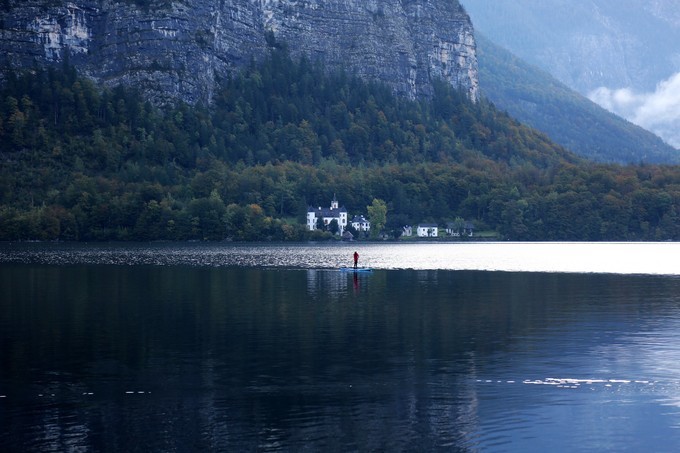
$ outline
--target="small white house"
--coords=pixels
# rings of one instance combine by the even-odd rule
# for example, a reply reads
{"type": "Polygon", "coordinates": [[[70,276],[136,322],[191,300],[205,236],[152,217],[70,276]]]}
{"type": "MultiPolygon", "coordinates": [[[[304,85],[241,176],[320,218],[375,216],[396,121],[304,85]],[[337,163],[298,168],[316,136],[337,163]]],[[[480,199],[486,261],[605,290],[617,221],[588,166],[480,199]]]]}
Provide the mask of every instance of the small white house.
{"type": "Polygon", "coordinates": [[[402,227],[402,236],[407,237],[411,237],[413,234],[413,230],[412,226],[408,225],[402,227]]]}
{"type": "Polygon", "coordinates": [[[334,220],[338,221],[339,233],[341,236],[348,224],[348,214],[345,207],[339,208],[338,200],[334,197],[329,208],[324,208],[320,207],[316,208],[312,207],[313,206],[308,207],[306,224],[309,231],[313,231],[317,229],[318,220],[322,219],[324,226],[326,227],[334,220]]]}
{"type": "Polygon", "coordinates": [[[424,224],[419,224],[417,228],[417,237],[438,237],[438,225],[433,223],[426,223],[424,224]]]}
{"type": "Polygon", "coordinates": [[[351,223],[352,227],[356,230],[362,232],[366,232],[370,231],[370,223],[363,215],[359,215],[354,217],[351,223]]]}

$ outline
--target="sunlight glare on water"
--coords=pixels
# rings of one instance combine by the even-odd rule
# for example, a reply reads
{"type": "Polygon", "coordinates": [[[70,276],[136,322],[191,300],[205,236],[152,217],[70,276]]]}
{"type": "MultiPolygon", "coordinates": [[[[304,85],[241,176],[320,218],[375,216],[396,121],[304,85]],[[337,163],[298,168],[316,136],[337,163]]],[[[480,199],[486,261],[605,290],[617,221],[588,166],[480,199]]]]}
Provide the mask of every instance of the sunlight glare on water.
{"type": "Polygon", "coordinates": [[[367,253],[376,253],[375,257],[369,255],[369,262],[374,257],[375,267],[398,268],[535,272],[611,273],[630,274],[649,274],[672,275],[680,274],[680,263],[678,259],[680,252],[680,244],[672,243],[468,243],[464,244],[419,244],[404,250],[398,245],[393,246],[387,253],[377,245],[377,249],[369,248],[367,253]]]}
{"type": "Polygon", "coordinates": [[[477,243],[397,243],[260,244],[203,243],[157,244],[0,244],[0,262],[56,264],[177,265],[278,267],[312,269],[334,268],[352,265],[352,254],[356,249],[360,255],[359,265],[376,269],[465,270],[522,272],[598,273],[668,275],[680,275],[680,243],[477,243]]]}

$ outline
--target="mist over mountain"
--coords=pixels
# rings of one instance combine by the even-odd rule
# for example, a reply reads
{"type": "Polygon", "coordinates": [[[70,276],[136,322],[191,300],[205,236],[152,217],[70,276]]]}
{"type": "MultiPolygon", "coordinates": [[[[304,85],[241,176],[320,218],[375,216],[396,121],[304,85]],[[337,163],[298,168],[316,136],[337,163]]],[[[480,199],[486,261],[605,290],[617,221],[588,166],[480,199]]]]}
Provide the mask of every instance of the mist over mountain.
{"type": "Polygon", "coordinates": [[[527,0],[506,1],[502,0],[462,0],[463,5],[470,15],[475,29],[523,59],[547,71],[563,83],[585,95],[605,108],[655,133],[677,148],[680,144],[680,50],[677,44],[680,40],[680,8],[675,0],[655,0],[642,2],[634,0],[549,0],[538,2],[527,0]]]}
{"type": "Polygon", "coordinates": [[[481,94],[522,122],[545,133],[555,142],[580,155],[596,161],[623,163],[653,163],[680,164],[680,152],[666,143],[656,135],[608,111],[564,84],[546,72],[520,58],[478,33],[476,37],[481,94]]]}

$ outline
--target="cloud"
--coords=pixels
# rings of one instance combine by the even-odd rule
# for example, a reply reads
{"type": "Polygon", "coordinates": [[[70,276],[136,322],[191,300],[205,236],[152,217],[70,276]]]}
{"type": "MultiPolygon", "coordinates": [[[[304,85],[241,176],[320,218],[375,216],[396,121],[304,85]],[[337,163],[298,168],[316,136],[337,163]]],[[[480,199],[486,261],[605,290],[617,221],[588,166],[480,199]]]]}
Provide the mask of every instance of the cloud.
{"type": "Polygon", "coordinates": [[[614,90],[606,87],[601,87],[591,92],[588,96],[591,100],[608,110],[623,117],[636,124],[655,133],[676,148],[680,148],[680,72],[658,84],[654,92],[646,93],[639,93],[629,88],[618,89],[614,90]]]}

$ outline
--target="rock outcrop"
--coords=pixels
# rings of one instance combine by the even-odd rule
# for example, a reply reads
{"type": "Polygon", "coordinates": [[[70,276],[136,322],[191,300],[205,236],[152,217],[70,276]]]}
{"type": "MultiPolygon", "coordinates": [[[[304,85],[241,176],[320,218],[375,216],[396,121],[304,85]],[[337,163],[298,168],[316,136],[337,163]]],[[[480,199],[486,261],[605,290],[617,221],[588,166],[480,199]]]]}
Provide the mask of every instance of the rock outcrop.
{"type": "Polygon", "coordinates": [[[396,93],[413,98],[431,95],[433,79],[440,78],[466,91],[475,100],[478,94],[477,63],[472,25],[466,13],[456,0],[132,0],[123,1],[103,0],[4,0],[0,9],[0,68],[28,68],[60,63],[66,58],[84,74],[105,85],[123,84],[138,87],[154,102],[160,104],[177,99],[192,103],[209,103],[220,78],[263,56],[267,50],[267,35],[272,32],[277,41],[287,43],[293,55],[305,54],[311,59],[318,59],[330,69],[342,68],[367,79],[377,79],[389,84],[396,93]]]}

